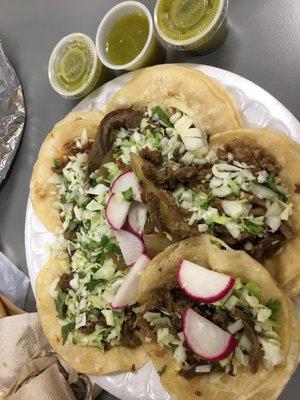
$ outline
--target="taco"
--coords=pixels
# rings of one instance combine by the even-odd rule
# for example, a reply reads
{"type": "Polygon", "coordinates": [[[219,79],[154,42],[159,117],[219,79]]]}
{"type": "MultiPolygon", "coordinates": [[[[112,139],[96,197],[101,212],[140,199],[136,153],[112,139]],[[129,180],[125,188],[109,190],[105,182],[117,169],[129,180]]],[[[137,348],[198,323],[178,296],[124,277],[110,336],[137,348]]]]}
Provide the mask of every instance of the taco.
{"type": "Polygon", "coordinates": [[[151,261],[136,263],[127,276],[120,271],[117,277],[111,271],[111,263],[107,262],[96,271],[90,265],[78,263],[70,268],[67,262],[54,260],[42,268],[37,281],[37,307],[45,333],[54,348],[62,358],[78,371],[100,375],[107,373],[140,368],[147,359],[151,358],[167,391],[176,399],[197,398],[201,395],[202,399],[261,399],[263,395],[267,400],[276,399],[286,384],[296,367],[299,355],[299,328],[295,320],[291,303],[265,269],[244,252],[231,250],[226,244],[210,236],[202,235],[201,237],[188,239],[170,246],[151,261]]]}
{"type": "Polygon", "coordinates": [[[78,153],[82,153],[84,149],[89,150],[92,142],[96,134],[99,123],[102,117],[102,113],[93,111],[84,113],[72,113],[56,124],[52,131],[47,136],[41,147],[37,160],[34,167],[30,184],[30,198],[35,211],[39,219],[49,231],[54,233],[61,227],[61,223],[57,206],[58,197],[57,188],[58,181],[56,172],[62,171],[68,157],[74,153],[74,148],[76,148],[78,153]],[[83,137],[83,144],[80,148],[76,147],[76,139],[83,137]]]}
{"type": "Polygon", "coordinates": [[[214,399],[218,400],[263,399],[270,400],[278,397],[296,368],[299,356],[299,327],[295,319],[291,302],[264,268],[244,252],[232,250],[223,242],[207,235],[196,238],[187,239],[171,246],[154,258],[142,275],[139,288],[139,303],[133,306],[137,316],[137,325],[141,326],[140,319],[144,320],[144,335],[146,342],[150,342],[148,352],[160,376],[162,384],[174,399],[214,399]]]}
{"type": "Polygon", "coordinates": [[[132,319],[122,311],[112,311],[110,303],[120,283],[124,278],[125,272],[115,270],[111,261],[107,261],[100,267],[98,263],[91,264],[83,263],[79,259],[76,267],[73,262],[72,268],[66,260],[50,259],[39,273],[36,285],[37,301],[37,308],[43,329],[53,349],[72,367],[79,372],[100,375],[124,371],[132,371],[142,367],[148,358],[139,338],[131,335],[129,331],[132,327],[132,319]],[[94,270],[98,267],[98,273],[94,270]]]}
{"type": "Polygon", "coordinates": [[[107,106],[107,111],[111,111],[119,108],[134,107],[137,109],[144,109],[146,105],[151,108],[158,106],[163,108],[172,107],[179,108],[191,115],[196,122],[206,134],[213,134],[217,132],[243,127],[243,123],[238,109],[233,99],[229,93],[211,77],[195,69],[181,66],[171,65],[161,65],[143,69],[135,73],[134,77],[121,89],[115,94],[107,106]]]}

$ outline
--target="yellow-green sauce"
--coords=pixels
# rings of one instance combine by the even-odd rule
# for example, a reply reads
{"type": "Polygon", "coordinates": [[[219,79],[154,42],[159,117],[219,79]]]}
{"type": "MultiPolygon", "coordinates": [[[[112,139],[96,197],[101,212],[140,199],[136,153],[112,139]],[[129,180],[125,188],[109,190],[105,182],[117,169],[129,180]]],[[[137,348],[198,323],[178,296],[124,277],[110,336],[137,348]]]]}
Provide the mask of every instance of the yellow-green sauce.
{"type": "Polygon", "coordinates": [[[126,64],[133,60],[143,49],[147,40],[149,32],[149,25],[147,17],[144,13],[131,13],[121,18],[111,29],[108,35],[105,48],[106,56],[112,64],[121,65],[126,64]]]}
{"type": "Polygon", "coordinates": [[[213,21],[223,3],[223,0],[162,0],[159,4],[157,15],[158,20],[158,24],[163,33],[168,37],[175,40],[186,40],[194,38],[206,30],[213,21]]]}
{"type": "Polygon", "coordinates": [[[56,78],[58,82],[64,90],[69,91],[74,91],[80,88],[88,79],[90,75],[91,69],[91,60],[90,49],[88,45],[85,41],[78,37],[79,38],[69,43],[62,48],[59,60],[55,63],[54,67],[54,71],[56,78]]]}

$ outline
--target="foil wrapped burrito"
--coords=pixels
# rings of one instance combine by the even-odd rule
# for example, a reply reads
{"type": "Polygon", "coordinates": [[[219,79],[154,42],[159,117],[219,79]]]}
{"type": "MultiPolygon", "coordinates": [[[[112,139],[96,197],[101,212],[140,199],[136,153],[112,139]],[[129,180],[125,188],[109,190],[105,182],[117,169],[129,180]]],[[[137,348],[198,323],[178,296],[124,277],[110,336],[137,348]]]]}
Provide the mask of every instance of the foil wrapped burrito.
{"type": "Polygon", "coordinates": [[[25,107],[25,103],[22,88],[19,80],[13,68],[4,52],[1,41],[0,39],[0,183],[3,181],[8,171],[17,149],[21,138],[25,123],[26,112],[25,107]]]}

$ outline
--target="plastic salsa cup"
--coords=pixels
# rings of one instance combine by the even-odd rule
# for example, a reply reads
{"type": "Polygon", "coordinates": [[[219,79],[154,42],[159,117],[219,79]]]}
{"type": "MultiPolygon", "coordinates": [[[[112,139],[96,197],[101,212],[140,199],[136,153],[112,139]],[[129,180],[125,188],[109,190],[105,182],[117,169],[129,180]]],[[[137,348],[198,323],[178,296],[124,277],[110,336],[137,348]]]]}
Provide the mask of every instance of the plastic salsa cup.
{"type": "Polygon", "coordinates": [[[95,88],[113,77],[113,73],[103,66],[98,58],[95,46],[93,42],[87,35],[80,33],[73,33],[61,39],[54,48],[50,57],[48,67],[48,75],[51,86],[55,91],[65,98],[72,99],[80,98],[85,96],[95,88]]]}
{"type": "Polygon", "coordinates": [[[110,9],[106,15],[103,18],[98,28],[95,39],[96,47],[98,56],[102,63],[112,70],[133,70],[150,65],[159,64],[163,62],[165,58],[165,50],[164,48],[156,36],[150,11],[149,11],[145,5],[137,1],[124,1],[110,9]],[[108,56],[106,52],[107,41],[113,27],[123,18],[134,13],[141,13],[146,17],[148,24],[148,35],[145,43],[143,47],[136,57],[124,64],[118,64],[113,62],[108,56]]]}
{"type": "Polygon", "coordinates": [[[228,6],[228,0],[196,0],[188,2],[187,0],[158,0],[154,12],[154,22],[156,30],[162,41],[169,46],[178,50],[189,51],[199,54],[206,54],[211,52],[221,45],[225,41],[228,31],[228,22],[226,17],[228,6]]]}

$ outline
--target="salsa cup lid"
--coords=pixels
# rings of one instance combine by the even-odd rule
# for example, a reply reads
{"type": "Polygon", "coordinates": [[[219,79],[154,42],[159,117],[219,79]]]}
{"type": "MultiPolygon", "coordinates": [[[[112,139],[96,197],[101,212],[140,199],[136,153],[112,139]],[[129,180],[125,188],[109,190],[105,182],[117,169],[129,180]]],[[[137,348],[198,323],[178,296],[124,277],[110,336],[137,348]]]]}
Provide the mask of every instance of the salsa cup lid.
{"type": "Polygon", "coordinates": [[[223,21],[226,16],[228,5],[228,0],[221,0],[218,8],[212,20],[207,27],[194,36],[188,39],[179,40],[171,38],[163,31],[159,25],[158,16],[158,11],[160,4],[163,0],[157,0],[154,12],[154,22],[155,28],[158,34],[163,41],[170,46],[178,49],[182,49],[195,48],[202,45],[202,43],[206,42],[206,38],[209,34],[217,29],[223,21]]]}
{"type": "Polygon", "coordinates": [[[50,83],[53,89],[58,93],[64,97],[70,98],[74,98],[81,97],[85,95],[92,90],[99,76],[101,64],[97,56],[96,49],[94,43],[90,37],[82,33],[72,33],[62,38],[57,44],[54,48],[51,54],[48,65],[48,75],[50,83]],[[68,90],[63,87],[59,81],[56,74],[55,67],[62,59],[63,51],[68,46],[73,43],[76,43],[78,40],[83,42],[86,46],[88,51],[89,57],[87,68],[88,78],[83,82],[81,86],[73,90],[68,90]]]}

